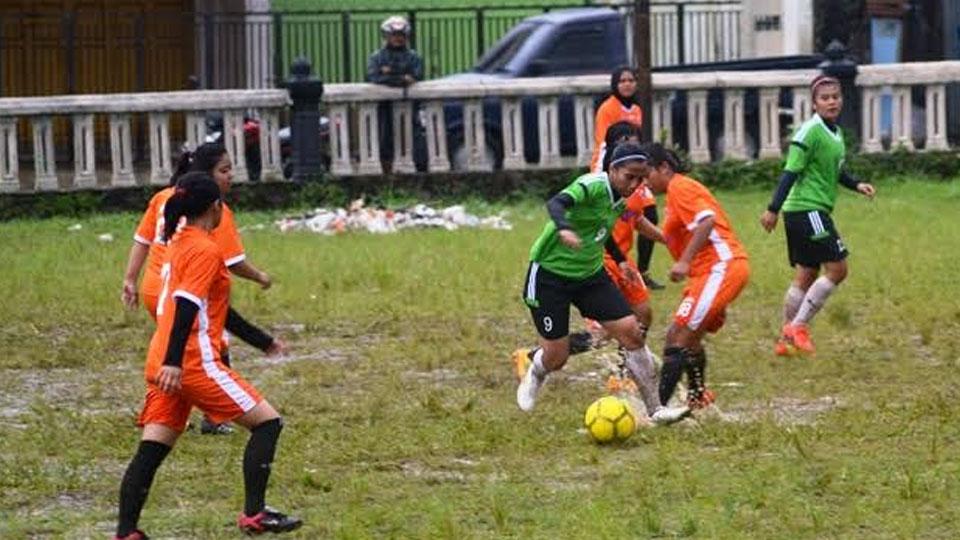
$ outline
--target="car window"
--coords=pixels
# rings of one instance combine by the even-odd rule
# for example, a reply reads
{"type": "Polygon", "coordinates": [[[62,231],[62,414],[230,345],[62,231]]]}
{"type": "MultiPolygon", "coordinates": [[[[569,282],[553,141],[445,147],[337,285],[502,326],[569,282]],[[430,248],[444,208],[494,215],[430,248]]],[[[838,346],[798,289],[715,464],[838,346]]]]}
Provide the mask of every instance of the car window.
{"type": "Polygon", "coordinates": [[[524,23],[519,26],[513,31],[509,33],[484,54],[478,62],[474,71],[482,73],[494,73],[503,70],[507,64],[511,61],[532,33],[539,27],[541,23],[524,23]]]}
{"type": "Polygon", "coordinates": [[[607,41],[602,24],[593,24],[588,26],[567,29],[561,33],[544,57],[548,74],[562,75],[567,74],[602,72],[606,71],[608,62],[607,41]]]}

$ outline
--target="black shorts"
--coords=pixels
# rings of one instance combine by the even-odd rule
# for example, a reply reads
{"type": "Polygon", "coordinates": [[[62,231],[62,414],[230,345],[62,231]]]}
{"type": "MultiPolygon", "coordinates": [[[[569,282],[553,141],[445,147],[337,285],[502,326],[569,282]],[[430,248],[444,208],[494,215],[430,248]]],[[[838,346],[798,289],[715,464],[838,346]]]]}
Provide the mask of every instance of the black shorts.
{"type": "Polygon", "coordinates": [[[539,334],[546,339],[554,340],[564,337],[569,333],[570,304],[576,305],[582,316],[601,322],[617,320],[632,314],[632,310],[622,294],[602,268],[594,275],[582,280],[576,280],[557,275],[543,268],[537,262],[530,262],[522,296],[530,310],[539,334]]]}
{"type": "Polygon", "coordinates": [[[849,254],[839,235],[829,214],[822,211],[813,210],[809,211],[789,212],[783,212],[784,226],[787,240],[789,261],[791,266],[798,265],[811,268],[817,268],[824,263],[844,260],[849,254]]]}

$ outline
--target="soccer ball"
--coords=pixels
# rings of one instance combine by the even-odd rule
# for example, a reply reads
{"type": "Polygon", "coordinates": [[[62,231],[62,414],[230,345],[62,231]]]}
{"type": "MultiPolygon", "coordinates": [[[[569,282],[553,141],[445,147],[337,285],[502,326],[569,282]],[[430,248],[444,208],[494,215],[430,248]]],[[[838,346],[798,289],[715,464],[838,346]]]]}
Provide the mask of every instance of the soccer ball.
{"type": "Polygon", "coordinates": [[[604,396],[595,401],[587,408],[584,419],[584,423],[588,433],[595,443],[603,444],[618,441],[623,441],[630,437],[636,430],[636,417],[629,404],[623,399],[613,396],[604,396]]]}

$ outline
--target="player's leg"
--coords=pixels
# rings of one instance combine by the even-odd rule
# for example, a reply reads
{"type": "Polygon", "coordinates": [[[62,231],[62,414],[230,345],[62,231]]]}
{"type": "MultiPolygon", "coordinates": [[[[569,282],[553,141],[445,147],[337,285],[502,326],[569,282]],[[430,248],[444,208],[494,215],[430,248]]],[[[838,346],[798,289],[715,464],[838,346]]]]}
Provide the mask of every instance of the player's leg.
{"type": "Polygon", "coordinates": [[[523,292],[523,298],[528,307],[540,338],[540,346],[530,356],[529,363],[521,378],[517,391],[517,403],[521,410],[530,411],[535,405],[538,394],[549,373],[561,369],[569,357],[570,347],[568,335],[569,331],[569,309],[572,291],[576,289],[577,283],[555,275],[542,268],[536,263],[530,263],[523,292]]]}
{"type": "Polygon", "coordinates": [[[178,396],[161,392],[158,387],[151,386],[148,391],[138,423],[143,427],[140,443],[124,474],[120,489],[118,516],[118,523],[115,539],[134,540],[147,537],[137,528],[142,509],[146,501],[156,472],[175,444],[187,421],[191,405],[178,396]]]}

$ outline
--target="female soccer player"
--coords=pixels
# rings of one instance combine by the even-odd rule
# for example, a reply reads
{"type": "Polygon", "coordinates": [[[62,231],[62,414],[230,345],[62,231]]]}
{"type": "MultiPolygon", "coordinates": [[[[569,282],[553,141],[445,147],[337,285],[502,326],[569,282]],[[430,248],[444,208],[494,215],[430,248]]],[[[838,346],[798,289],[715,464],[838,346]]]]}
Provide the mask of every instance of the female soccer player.
{"type": "Polygon", "coordinates": [[[147,536],[137,528],[140,514],[156,472],[184,429],[192,407],[197,407],[217,422],[232,421],[252,431],[243,458],[245,507],[238,519],[240,530],[252,534],[289,531],[298,528],[303,522],[265,507],[264,497],[278,438],[283,424],[280,415],[251,385],[221,361],[220,354],[230,295],[230,275],[225,266],[222,252],[211,236],[222,216],[221,190],[206,173],[192,173],[183,177],[165,206],[162,239],[170,242],[162,272],[163,280],[157,311],[157,328],[151,340],[145,367],[146,397],[138,422],[143,428],[141,442],[122,480],[119,503],[119,521],[115,539],[141,540],[147,536]],[[173,236],[182,217],[186,219],[184,227],[173,236]]]}
{"type": "Polygon", "coordinates": [[[874,186],[851,177],[844,169],[845,149],[843,134],[837,122],[843,102],[839,80],[821,74],[811,82],[811,92],[815,114],[798,128],[792,138],[786,164],[778,186],[767,209],[760,218],[761,225],[769,233],[776,227],[778,212],[782,210],[790,265],[797,269],[784,298],[782,333],[775,347],[775,354],[783,356],[796,351],[806,354],[814,353],[815,348],[809,335],[808,325],[838,285],[846,278],[848,271],[846,258],[849,254],[830,216],[836,201],[838,183],[871,199],[875,194],[874,186]],[[825,275],[819,276],[822,265],[825,275]]]}
{"type": "MultiPolygon", "coordinates": [[[[613,151],[609,174],[583,175],[549,201],[546,206],[551,219],[532,247],[523,298],[529,308],[541,339],[528,368],[517,389],[517,401],[521,410],[529,411],[533,409],[539,391],[549,373],[561,369],[569,357],[568,325],[570,305],[575,305],[583,316],[597,321],[625,348],[627,363],[643,371],[639,390],[654,422],[673,422],[687,413],[686,409],[668,409],[657,404],[653,359],[644,352],[644,333],[630,307],[603,268],[604,247],[614,223],[623,212],[626,198],[638,187],[647,157],[635,143],[623,143],[613,151]]],[[[619,266],[626,279],[636,283],[641,279],[636,270],[624,262],[619,266]]]]}
{"type": "MultiPolygon", "coordinates": [[[[611,92],[609,97],[602,102],[595,115],[595,146],[590,167],[591,172],[598,173],[606,170],[605,164],[609,162],[609,154],[613,147],[607,139],[614,124],[625,123],[635,126],[638,139],[643,121],[643,114],[637,92],[637,79],[634,70],[627,66],[620,66],[611,73],[611,92]]],[[[655,281],[648,273],[652,257],[654,242],[640,235],[637,239],[637,265],[648,287],[655,290],[664,289],[663,285],[655,281]]],[[[650,199],[642,211],[647,220],[654,224],[659,223],[655,200],[650,199]]]]}
{"type": "MultiPolygon", "coordinates": [[[[212,176],[225,196],[229,191],[232,183],[232,163],[224,145],[207,143],[198,147],[196,151],[184,153],[173,176],[169,187],[155,194],[142,218],[134,237],[123,284],[122,300],[128,308],[135,308],[137,303],[136,281],[146,258],[147,266],[140,288],[140,295],[150,316],[156,320],[157,301],[161,288],[161,270],[166,250],[166,244],[162,239],[164,224],[164,206],[172,194],[179,178],[191,171],[205,172],[212,176]]],[[[213,232],[214,241],[219,245],[225,256],[225,263],[233,274],[255,281],[265,289],[269,288],[272,282],[269,276],[255,267],[248,261],[231,210],[223,203],[223,214],[220,224],[213,232]]],[[[270,336],[238,315],[235,311],[231,311],[227,323],[227,331],[271,356],[282,353],[286,347],[283,342],[270,336]]],[[[228,424],[217,425],[204,418],[200,425],[200,434],[228,434],[233,431],[228,424]]],[[[231,365],[225,342],[225,349],[221,351],[224,364],[231,365]]]]}
{"type": "Polygon", "coordinates": [[[667,333],[659,390],[660,403],[667,404],[685,371],[689,384],[688,405],[692,408],[702,408],[712,403],[714,396],[706,387],[706,354],[701,340],[707,332],[715,333],[723,326],[727,306],[735,299],[746,285],[749,277],[748,256],[737,238],[723,209],[707,188],[698,182],[679,173],[681,166],[675,155],[656,142],[642,146],[649,159],[648,168],[645,172],[645,183],[656,193],[666,193],[665,217],[662,231],[669,251],[676,261],[670,271],[670,280],[676,282],[687,280],[682,299],[667,333]]]}

